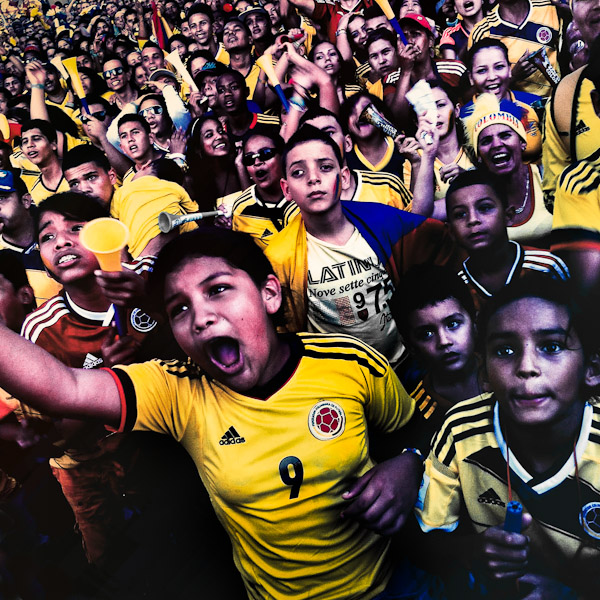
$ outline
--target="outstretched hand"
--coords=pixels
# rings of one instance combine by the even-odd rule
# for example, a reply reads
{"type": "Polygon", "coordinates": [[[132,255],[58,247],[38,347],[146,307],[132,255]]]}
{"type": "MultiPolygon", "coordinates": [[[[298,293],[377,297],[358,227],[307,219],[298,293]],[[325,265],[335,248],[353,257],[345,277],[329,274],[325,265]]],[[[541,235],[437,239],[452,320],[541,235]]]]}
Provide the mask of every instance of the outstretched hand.
{"type": "Polygon", "coordinates": [[[381,535],[393,535],[401,529],[412,510],[416,501],[423,470],[422,461],[414,453],[405,453],[394,458],[378,464],[356,481],[349,491],[345,492],[342,497],[350,503],[342,512],[342,518],[356,520],[366,528],[372,530],[381,535]]]}

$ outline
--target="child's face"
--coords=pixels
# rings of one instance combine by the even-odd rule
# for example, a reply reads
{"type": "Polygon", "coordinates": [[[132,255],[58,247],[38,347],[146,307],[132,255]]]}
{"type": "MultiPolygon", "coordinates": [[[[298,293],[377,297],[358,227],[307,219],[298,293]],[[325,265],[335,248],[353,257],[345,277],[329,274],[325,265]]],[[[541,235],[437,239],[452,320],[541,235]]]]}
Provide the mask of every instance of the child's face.
{"type": "Polygon", "coordinates": [[[485,343],[487,380],[498,401],[503,412],[511,420],[522,425],[551,425],[566,419],[581,410],[579,394],[584,377],[584,356],[580,340],[570,324],[570,317],[565,307],[539,298],[523,298],[506,305],[492,316],[489,322],[485,343]]]}
{"type": "Polygon", "coordinates": [[[409,319],[409,339],[412,347],[429,370],[441,374],[452,374],[464,369],[473,357],[475,339],[473,323],[470,316],[456,299],[449,298],[439,303],[421,308],[412,312],[409,319]]]}
{"type": "Polygon", "coordinates": [[[490,248],[496,243],[507,239],[507,215],[501,203],[493,189],[486,185],[477,184],[459,189],[447,197],[447,219],[451,233],[457,244],[466,250],[469,254],[490,248]]]}
{"type": "Polygon", "coordinates": [[[287,200],[296,202],[303,213],[308,214],[323,214],[335,207],[338,203],[342,189],[346,189],[349,184],[349,173],[347,168],[341,169],[337,158],[332,148],[318,139],[300,144],[292,149],[288,154],[285,178],[281,180],[282,189],[287,200]]]}
{"type": "Polygon", "coordinates": [[[83,247],[79,238],[80,232],[86,222],[71,220],[58,213],[47,211],[42,214],[40,220],[39,246],[42,260],[47,268],[62,285],[67,285],[88,277],[92,276],[95,270],[99,269],[98,263],[93,253],[83,247]]]}
{"type": "Polygon", "coordinates": [[[243,391],[265,382],[273,375],[268,368],[273,362],[267,340],[269,333],[275,334],[269,316],[276,313],[281,303],[280,287],[275,277],[271,275],[261,287],[257,286],[246,271],[234,267],[225,260],[218,257],[203,257],[186,260],[167,276],[165,284],[165,307],[175,338],[183,350],[208,374],[237,391],[243,391]]]}

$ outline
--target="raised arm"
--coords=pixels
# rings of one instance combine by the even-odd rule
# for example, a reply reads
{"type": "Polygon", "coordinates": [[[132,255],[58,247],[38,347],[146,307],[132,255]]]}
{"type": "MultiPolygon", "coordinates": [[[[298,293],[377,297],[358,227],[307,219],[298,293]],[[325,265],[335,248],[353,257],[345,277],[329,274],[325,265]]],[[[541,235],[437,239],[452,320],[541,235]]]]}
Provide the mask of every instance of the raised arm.
{"type": "Polygon", "coordinates": [[[71,369],[42,349],[0,324],[0,386],[19,400],[47,414],[64,417],[99,420],[105,424],[116,428],[119,424],[121,409],[118,388],[111,375],[105,370],[71,369]]]}
{"type": "Polygon", "coordinates": [[[315,10],[316,5],[314,0],[288,0],[289,4],[290,5],[295,7],[308,17],[311,18],[315,10]]]}

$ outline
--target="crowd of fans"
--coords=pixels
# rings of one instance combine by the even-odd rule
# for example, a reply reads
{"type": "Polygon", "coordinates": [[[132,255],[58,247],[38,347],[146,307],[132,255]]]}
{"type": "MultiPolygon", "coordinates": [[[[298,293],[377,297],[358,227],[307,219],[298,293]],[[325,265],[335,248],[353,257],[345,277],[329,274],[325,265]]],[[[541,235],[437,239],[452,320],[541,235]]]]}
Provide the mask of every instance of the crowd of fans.
{"type": "Polygon", "coordinates": [[[346,600],[437,599],[597,599],[600,594],[600,409],[595,397],[600,380],[600,142],[600,0],[268,0],[158,0],[90,1],[3,0],[0,5],[0,598],[221,598],[346,600]],[[81,231],[101,218],[121,221],[129,235],[114,268],[102,268],[81,231]],[[511,501],[524,509],[519,527],[504,525],[511,501]]]}

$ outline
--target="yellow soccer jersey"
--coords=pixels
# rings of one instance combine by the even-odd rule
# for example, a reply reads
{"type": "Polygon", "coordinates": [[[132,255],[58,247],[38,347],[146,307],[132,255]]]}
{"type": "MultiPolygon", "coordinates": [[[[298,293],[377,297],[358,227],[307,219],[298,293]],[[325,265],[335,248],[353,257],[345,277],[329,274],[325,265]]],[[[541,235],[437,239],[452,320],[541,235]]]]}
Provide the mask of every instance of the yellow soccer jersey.
{"type": "MultiPolygon", "coordinates": [[[[198,212],[198,206],[196,202],[192,201],[185,189],[176,183],[151,176],[146,176],[130,181],[115,191],[110,207],[111,216],[120,220],[129,228],[130,234],[128,245],[131,256],[137,258],[152,239],[159,235],[158,216],[163,211],[177,215],[198,212]]],[[[192,222],[179,226],[180,233],[197,228],[197,224],[192,222]]]]}
{"type": "Polygon", "coordinates": [[[353,337],[342,335],[301,334],[289,337],[294,351],[287,367],[290,376],[280,387],[261,394],[263,399],[239,394],[199,372],[191,363],[153,361],[113,369],[120,381],[124,409],[121,429],[149,430],[170,435],[180,441],[194,460],[218,516],[230,536],[236,564],[243,577],[250,598],[257,600],[267,598],[339,600],[368,600],[383,590],[389,577],[388,540],[339,515],[345,505],[341,494],[374,464],[369,455],[369,436],[375,431],[391,432],[403,426],[413,416],[414,404],[382,355],[353,337]]]}
{"type": "Polygon", "coordinates": [[[356,176],[357,187],[351,201],[372,202],[390,205],[402,210],[407,210],[412,201],[412,195],[397,175],[386,172],[377,172],[358,170],[352,171],[356,176]]]}
{"type": "Polygon", "coordinates": [[[232,229],[250,234],[258,245],[263,249],[267,247],[271,237],[283,228],[284,212],[288,202],[284,197],[276,204],[266,204],[257,197],[256,186],[252,185],[241,194],[233,204],[232,217],[232,229]]]}
{"type": "Polygon", "coordinates": [[[40,175],[40,169],[30,161],[25,155],[20,147],[16,147],[10,157],[10,161],[13,168],[21,170],[21,177],[29,191],[40,175]]]}
{"type": "Polygon", "coordinates": [[[40,203],[51,195],[62,192],[69,191],[70,187],[63,175],[56,189],[50,189],[43,183],[42,176],[41,172],[29,190],[33,203],[39,206],[40,203]]]}
{"type": "Polygon", "coordinates": [[[553,253],[565,250],[600,250],[600,149],[587,160],[576,162],[565,170],[562,175],[556,193],[556,199],[554,208],[551,249],[553,253]]]}
{"type": "MultiPolygon", "coordinates": [[[[434,164],[435,190],[434,191],[434,200],[445,201],[446,194],[449,186],[449,182],[444,182],[441,177],[440,170],[444,165],[444,163],[436,157],[434,164]]],[[[464,170],[468,170],[474,167],[474,166],[466,152],[461,148],[458,155],[453,159],[452,164],[456,164],[464,170]]],[[[406,161],[409,165],[411,164],[407,161],[406,161]]]]}
{"type": "Polygon", "coordinates": [[[230,62],[230,57],[223,44],[219,42],[217,51],[215,56],[215,60],[225,65],[229,66],[230,62]]]}
{"type": "Polygon", "coordinates": [[[245,78],[246,82],[249,92],[247,99],[252,99],[254,95],[261,69],[255,62],[251,68],[248,74],[245,78]]]}
{"type": "Polygon", "coordinates": [[[458,528],[460,518],[466,514],[476,533],[491,527],[501,525],[504,521],[508,499],[507,472],[507,452],[510,452],[510,474],[513,496],[533,518],[533,522],[526,532],[531,541],[532,562],[539,558],[551,574],[568,584],[581,582],[581,578],[596,573],[600,554],[600,529],[594,519],[600,505],[600,407],[586,406],[579,436],[575,447],[578,475],[572,453],[565,461],[543,476],[531,476],[508,448],[501,430],[498,406],[493,396],[485,399],[473,399],[458,404],[447,413],[445,424],[435,438],[428,458],[416,508],[416,514],[422,529],[428,531],[438,529],[449,532],[458,528]]]}
{"type": "MultiPolygon", "coordinates": [[[[468,49],[476,42],[483,38],[488,37],[501,40],[508,47],[508,57],[512,67],[526,51],[530,53],[545,47],[550,63],[560,76],[558,54],[562,22],[558,15],[557,10],[550,0],[530,0],[530,6],[529,13],[524,22],[518,26],[503,20],[500,16],[498,4],[494,7],[482,21],[475,25],[469,37],[467,45],[468,49]]],[[[526,79],[515,83],[514,88],[522,91],[544,96],[549,96],[552,90],[551,85],[542,73],[537,70],[534,74],[526,79]]]]}
{"type": "Polygon", "coordinates": [[[577,78],[574,94],[565,94],[570,104],[566,106],[562,101],[561,84],[546,107],[542,160],[544,177],[543,181],[544,201],[551,210],[554,203],[554,197],[559,179],[564,169],[570,164],[587,158],[594,154],[599,147],[600,125],[600,119],[594,110],[591,95],[595,88],[592,82],[585,77],[585,72],[578,71],[569,75],[565,78],[564,85],[568,78],[577,78]],[[565,112],[571,115],[566,129],[558,126],[555,116],[565,112]]]}

